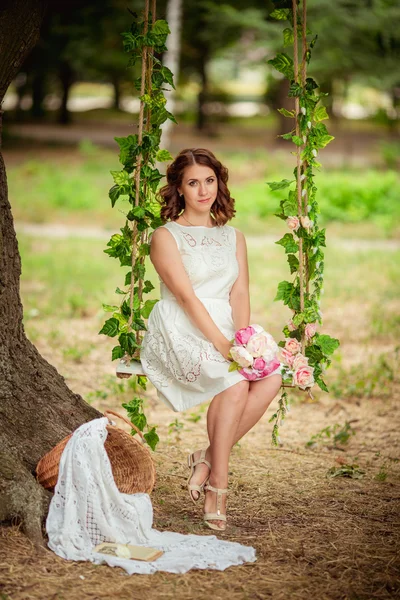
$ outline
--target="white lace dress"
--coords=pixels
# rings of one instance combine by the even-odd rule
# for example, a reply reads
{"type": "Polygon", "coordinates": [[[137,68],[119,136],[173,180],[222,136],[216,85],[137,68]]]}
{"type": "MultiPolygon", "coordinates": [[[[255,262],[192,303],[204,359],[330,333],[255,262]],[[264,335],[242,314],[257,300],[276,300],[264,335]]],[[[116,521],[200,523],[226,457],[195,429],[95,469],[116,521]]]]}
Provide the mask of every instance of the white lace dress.
{"type": "MultiPolygon", "coordinates": [[[[161,299],[154,307],[150,315],[141,350],[141,361],[144,372],[156,388],[158,397],[174,411],[183,411],[211,398],[222,391],[245,379],[238,371],[229,372],[229,363],[213,345],[192,322],[169,289],[160,278],[160,287],[161,299]]],[[[235,331],[232,315],[232,309],[229,301],[231,289],[239,274],[239,268],[236,256],[236,229],[228,225],[210,228],[202,226],[184,226],[172,221],[163,225],[175,238],[184,266],[196,295],[204,305],[213,320],[227,339],[233,339],[235,331]]]]}

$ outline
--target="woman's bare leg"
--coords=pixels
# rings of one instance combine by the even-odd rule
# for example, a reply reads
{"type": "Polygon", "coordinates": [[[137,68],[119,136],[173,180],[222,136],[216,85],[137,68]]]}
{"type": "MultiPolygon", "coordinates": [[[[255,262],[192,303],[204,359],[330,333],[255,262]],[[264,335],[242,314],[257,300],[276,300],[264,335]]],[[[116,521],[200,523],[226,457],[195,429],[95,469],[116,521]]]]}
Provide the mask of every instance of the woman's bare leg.
{"type": "MultiPolygon", "coordinates": [[[[247,400],[249,384],[246,380],[232,386],[214,397],[209,407],[207,415],[207,425],[211,442],[206,455],[212,465],[209,482],[215,488],[227,488],[228,482],[229,457],[233,443],[247,400]]],[[[204,508],[204,512],[216,512],[216,492],[207,492],[204,508]]],[[[225,529],[225,524],[220,521],[210,521],[221,528],[225,529]]],[[[222,507],[221,512],[225,512],[226,500],[226,494],[222,498],[222,507]]]]}
{"type": "MultiPolygon", "coordinates": [[[[262,380],[250,382],[246,405],[242,413],[241,418],[234,436],[232,446],[238,442],[247,432],[251,430],[254,426],[261,418],[276,395],[281,385],[281,375],[273,375],[262,380]]],[[[211,443],[214,436],[215,411],[217,404],[213,405],[214,400],[210,405],[207,417],[207,422],[210,445],[206,451],[206,458],[213,464],[211,458],[211,443]]],[[[201,464],[196,467],[191,483],[201,484],[205,479],[209,472],[207,465],[201,464]]],[[[195,453],[196,460],[200,455],[200,450],[195,453]]],[[[229,392],[230,388],[222,393],[229,392]]],[[[199,493],[193,492],[197,497],[199,493]]]]}

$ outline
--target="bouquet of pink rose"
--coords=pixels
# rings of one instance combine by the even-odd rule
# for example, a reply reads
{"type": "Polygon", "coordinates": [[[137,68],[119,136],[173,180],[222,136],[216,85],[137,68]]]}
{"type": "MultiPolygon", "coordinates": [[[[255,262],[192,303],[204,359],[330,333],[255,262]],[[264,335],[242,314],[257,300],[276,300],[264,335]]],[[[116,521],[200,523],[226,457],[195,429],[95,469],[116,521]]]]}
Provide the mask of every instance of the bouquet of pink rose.
{"type": "Polygon", "coordinates": [[[246,379],[252,381],[262,379],[272,373],[280,367],[280,361],[277,359],[278,347],[272,336],[259,325],[254,324],[236,331],[229,356],[233,359],[228,371],[238,370],[246,379]]]}

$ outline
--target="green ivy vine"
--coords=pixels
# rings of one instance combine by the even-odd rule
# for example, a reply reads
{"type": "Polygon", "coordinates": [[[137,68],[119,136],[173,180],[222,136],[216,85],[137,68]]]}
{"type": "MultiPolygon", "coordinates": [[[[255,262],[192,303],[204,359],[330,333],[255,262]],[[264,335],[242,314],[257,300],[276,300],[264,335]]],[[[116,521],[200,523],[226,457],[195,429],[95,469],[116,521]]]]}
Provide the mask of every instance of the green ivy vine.
{"type": "MultiPolygon", "coordinates": [[[[325,230],[318,227],[319,206],[316,197],[317,188],[314,181],[314,170],[322,165],[317,160],[318,152],[334,139],[329,133],[323,121],[329,118],[326,109],[320,102],[325,93],[318,92],[318,83],[306,73],[317,38],[306,26],[306,0],[273,0],[276,8],[269,17],[281,21],[288,21],[288,26],[283,29],[283,46],[293,48],[293,59],[285,52],[280,53],[268,62],[289,81],[289,97],[294,98],[294,110],[289,110],[282,108],[278,111],[294,123],[292,129],[280,137],[294,144],[297,163],[291,179],[268,183],[271,190],[287,190],[287,197],[282,200],[276,216],[286,222],[290,230],[276,243],[284,248],[287,257],[291,278],[279,283],[275,301],[282,301],[293,313],[289,322],[283,329],[285,340],[278,343],[281,348],[285,348],[290,338],[296,339],[301,345],[301,350],[313,372],[313,380],[323,391],[329,392],[323,377],[325,369],[331,364],[332,355],[339,345],[339,340],[313,330],[323,322],[320,307],[320,298],[323,291],[324,267],[325,230]],[[310,329],[313,336],[305,335],[310,329]],[[301,54],[299,62],[299,40],[301,54]]],[[[286,365],[283,370],[283,386],[277,409],[270,419],[273,423],[272,444],[279,445],[279,428],[290,408],[286,387],[296,387],[291,369],[286,365]]],[[[302,388],[310,392],[311,386],[302,388]]]]}
{"type": "MultiPolygon", "coordinates": [[[[158,162],[172,160],[170,152],[160,149],[161,125],[168,119],[176,122],[174,116],[165,108],[166,100],[163,92],[165,83],[173,87],[173,73],[155,56],[167,50],[165,43],[170,31],[166,20],[157,20],[149,11],[149,2],[146,6],[142,19],[136,16],[128,32],[122,33],[124,51],[130,56],[128,66],[133,67],[141,61],[141,75],[134,82],[139,93],[140,107],[138,133],[114,138],[119,146],[119,160],[123,169],[111,172],[114,183],[109,192],[112,207],[122,200],[127,208],[125,213],[125,223],[118,233],[112,235],[104,252],[117,260],[123,269],[130,268],[123,274],[123,284],[114,291],[121,300],[114,305],[103,304],[104,310],[112,315],[105,322],[99,333],[117,339],[118,343],[112,350],[112,360],[123,358],[128,364],[131,359],[140,361],[140,350],[147,319],[158,300],[142,299],[155,288],[146,277],[145,258],[150,254],[149,233],[164,223],[160,218],[160,205],[156,198],[157,189],[163,176],[156,166],[158,162]]],[[[154,450],[159,440],[155,426],[149,426],[143,410],[143,398],[137,396],[124,405],[132,422],[144,433],[145,442],[154,450]]],[[[135,376],[137,385],[146,391],[147,377],[141,375],[135,376]]]]}

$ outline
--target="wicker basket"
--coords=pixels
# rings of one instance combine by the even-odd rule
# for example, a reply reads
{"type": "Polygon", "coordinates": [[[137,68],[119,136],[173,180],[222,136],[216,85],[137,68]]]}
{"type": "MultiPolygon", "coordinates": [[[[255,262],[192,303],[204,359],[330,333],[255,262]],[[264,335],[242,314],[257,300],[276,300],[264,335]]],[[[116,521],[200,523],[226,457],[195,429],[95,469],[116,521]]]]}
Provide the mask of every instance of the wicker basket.
{"type": "MultiPolygon", "coordinates": [[[[150,452],[143,444],[143,434],[139,429],[124,417],[113,411],[105,411],[104,416],[113,415],[123,420],[141,436],[141,442],[123,430],[113,425],[107,425],[108,434],[105,443],[105,448],[109,457],[115,482],[120,492],[129,494],[141,492],[150,493],[154,487],[155,479],[155,468],[150,452]]],[[[60,459],[63,451],[72,434],[61,441],[38,462],[36,473],[38,482],[47,489],[52,490],[57,483],[60,459]]]]}

